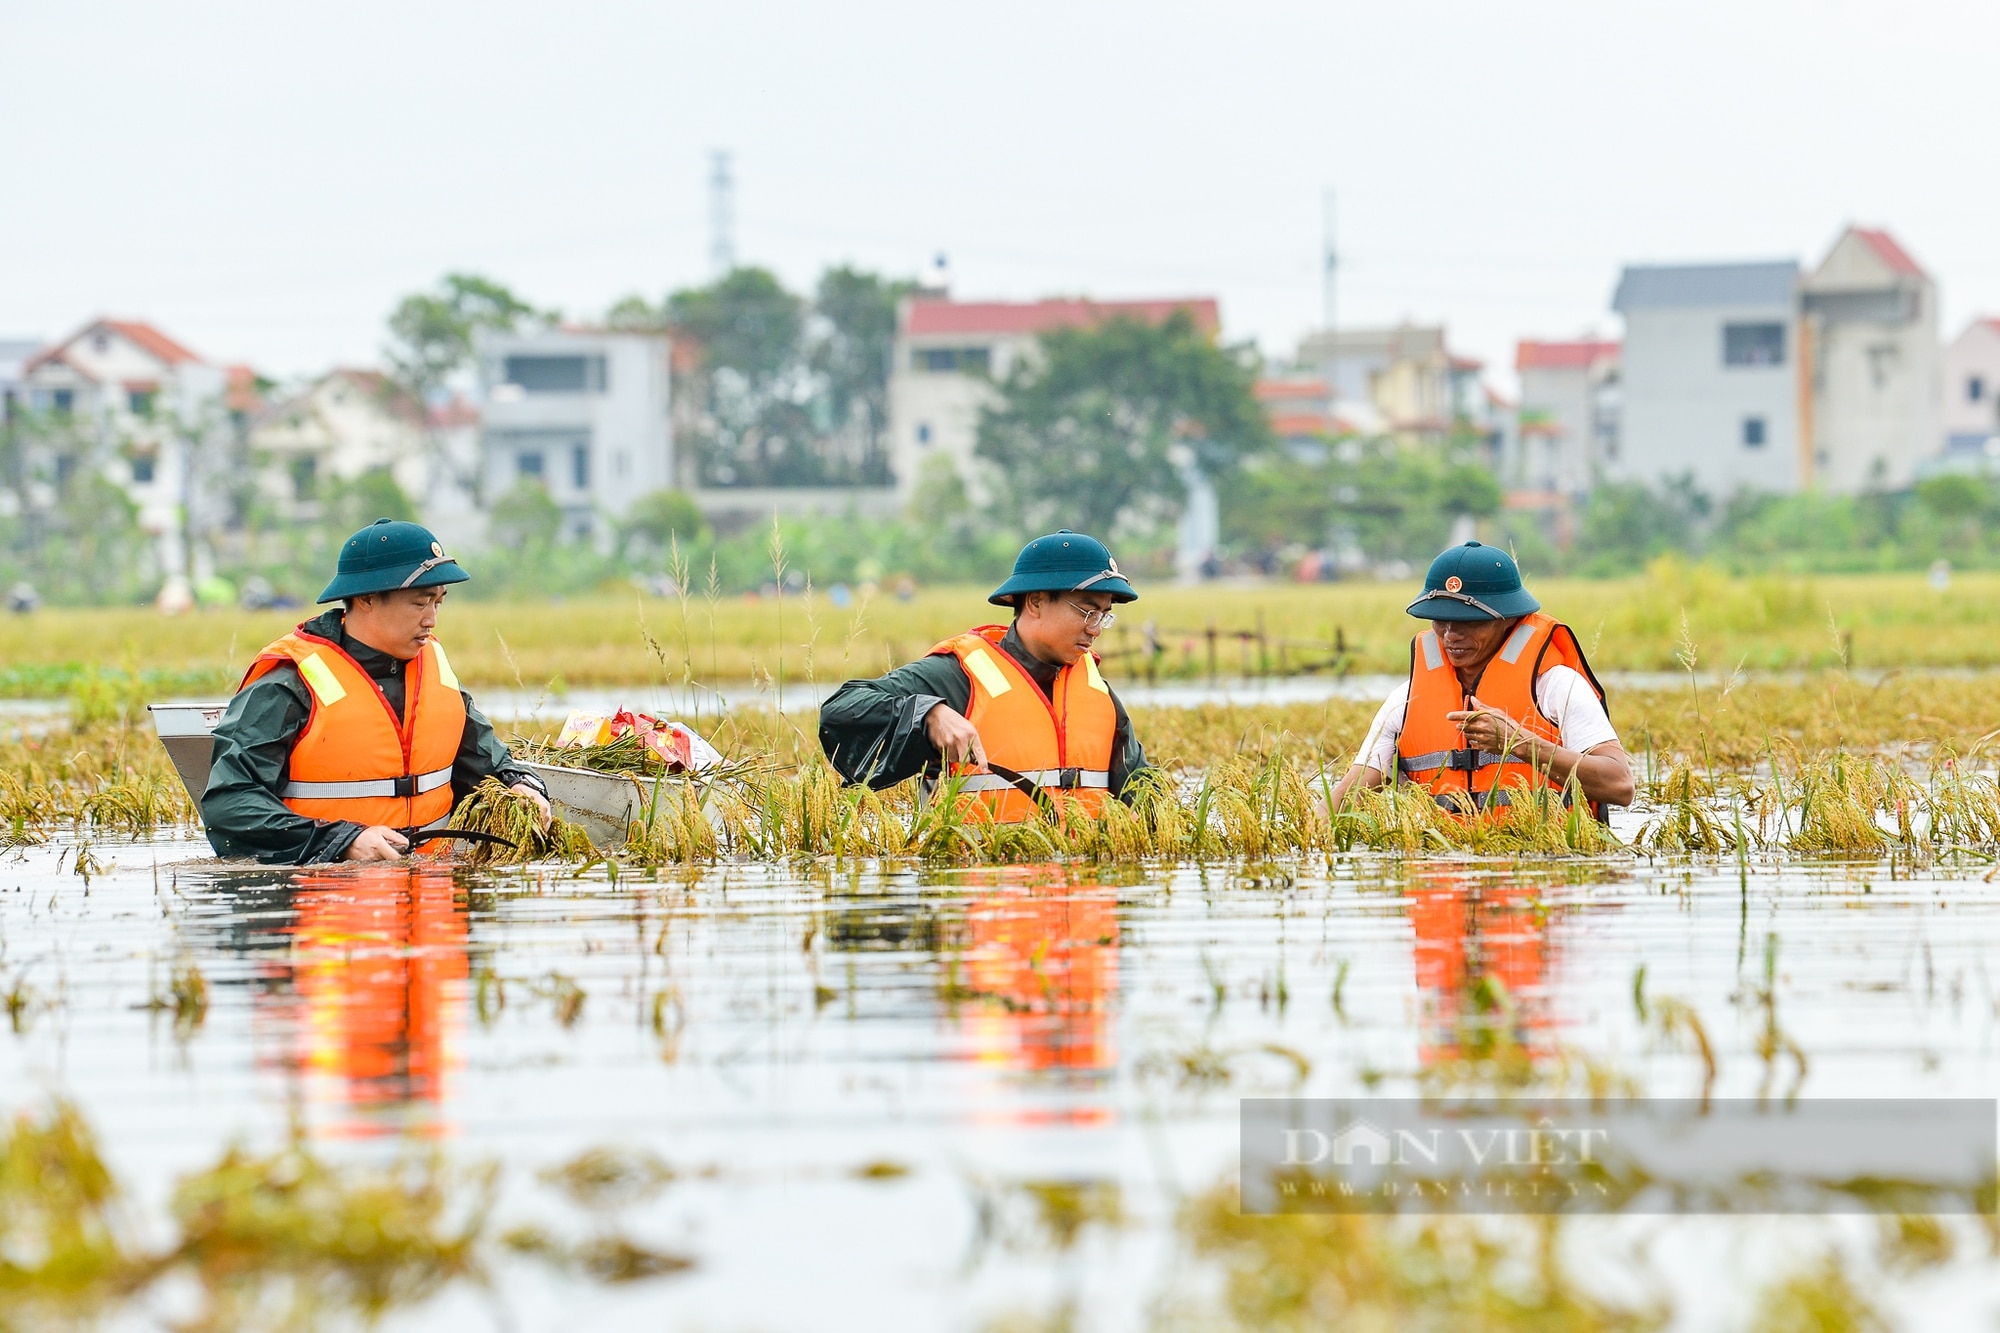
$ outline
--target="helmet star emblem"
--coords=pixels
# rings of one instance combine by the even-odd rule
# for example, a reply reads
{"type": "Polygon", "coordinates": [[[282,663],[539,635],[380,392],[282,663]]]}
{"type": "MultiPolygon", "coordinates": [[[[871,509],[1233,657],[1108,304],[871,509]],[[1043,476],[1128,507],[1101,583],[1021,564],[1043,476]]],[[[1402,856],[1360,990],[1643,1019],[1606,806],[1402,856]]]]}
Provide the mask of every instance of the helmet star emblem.
{"type": "Polygon", "coordinates": [[[1461,590],[1463,586],[1463,580],[1458,576],[1454,575],[1447,578],[1444,584],[1444,590],[1448,592],[1457,592],[1461,590]]]}

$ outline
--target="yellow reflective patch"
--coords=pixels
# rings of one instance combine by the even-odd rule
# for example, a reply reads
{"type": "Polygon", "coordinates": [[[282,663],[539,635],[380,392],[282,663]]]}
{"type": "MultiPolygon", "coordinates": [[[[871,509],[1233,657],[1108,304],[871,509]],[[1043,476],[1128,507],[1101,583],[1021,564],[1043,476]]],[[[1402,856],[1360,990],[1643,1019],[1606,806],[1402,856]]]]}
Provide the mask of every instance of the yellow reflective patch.
{"type": "Polygon", "coordinates": [[[1090,687],[1108,695],[1108,688],[1100,674],[1095,657],[1087,651],[1083,657],[1090,687]]]}
{"type": "Polygon", "coordinates": [[[984,649],[974,651],[964,659],[967,669],[989,697],[997,697],[1011,690],[1011,685],[1000,668],[984,649]]]}
{"type": "Polygon", "coordinates": [[[434,655],[438,680],[445,687],[454,690],[461,689],[460,683],[453,670],[444,651],[438,641],[431,639],[428,644],[434,655]]]}
{"type": "Polygon", "coordinates": [[[314,651],[297,664],[301,675],[322,707],[329,707],[346,698],[346,691],[332,671],[318,653],[314,651]]]}

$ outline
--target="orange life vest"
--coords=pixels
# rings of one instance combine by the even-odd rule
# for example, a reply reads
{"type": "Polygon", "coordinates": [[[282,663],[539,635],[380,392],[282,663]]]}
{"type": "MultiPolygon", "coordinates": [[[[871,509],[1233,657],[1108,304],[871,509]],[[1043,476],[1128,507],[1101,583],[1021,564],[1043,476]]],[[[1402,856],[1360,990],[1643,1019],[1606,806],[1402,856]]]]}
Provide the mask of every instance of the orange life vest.
{"type": "MultiPolygon", "coordinates": [[[[1470,750],[1460,729],[1446,718],[1449,712],[1469,710],[1470,701],[1433,630],[1423,631],[1412,642],[1407,713],[1398,744],[1397,779],[1426,786],[1444,806],[1465,810],[1508,805],[1511,791],[1562,788],[1546,771],[1504,754],[1470,750]]],[[[1474,690],[1483,704],[1506,713],[1539,739],[1554,743],[1561,739],[1557,723],[1543,714],[1535,695],[1535,685],[1546,671],[1561,664],[1579,672],[1603,701],[1604,695],[1571,630],[1543,613],[1523,617],[1485,669],[1474,690]]]]}
{"type": "Polygon", "coordinates": [[[279,795],[288,808],[309,818],[400,828],[425,826],[448,817],[453,807],[452,776],[467,716],[458,681],[435,638],[407,666],[403,715],[400,721],[378,685],[340,645],[299,628],[263,648],[246,673],[239,692],[282,663],[294,663],[309,690],[312,714],[291,751],[288,782],[279,795]]]}
{"type": "MultiPolygon", "coordinates": [[[[937,644],[930,655],[956,655],[972,686],[967,717],[979,734],[990,764],[1009,768],[1048,793],[1059,809],[1074,807],[1092,815],[1100,811],[1108,795],[1116,726],[1116,709],[1093,654],[1087,652],[1059,673],[1048,695],[999,644],[1008,627],[988,624],[937,644]]],[[[1020,822],[1037,816],[1037,800],[1002,775],[968,771],[958,779],[958,790],[968,794],[964,809],[993,822],[1020,822]]]]}

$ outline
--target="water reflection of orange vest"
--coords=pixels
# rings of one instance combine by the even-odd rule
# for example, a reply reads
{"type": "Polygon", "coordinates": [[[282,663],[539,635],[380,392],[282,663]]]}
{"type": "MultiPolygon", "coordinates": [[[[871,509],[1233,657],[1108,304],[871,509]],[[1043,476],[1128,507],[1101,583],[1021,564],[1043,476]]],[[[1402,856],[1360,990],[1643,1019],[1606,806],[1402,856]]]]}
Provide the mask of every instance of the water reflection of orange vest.
{"type": "Polygon", "coordinates": [[[1532,1052],[1546,1042],[1551,1022],[1547,1000],[1549,949],[1536,886],[1458,875],[1422,875],[1405,895],[1415,938],[1414,971],[1424,1013],[1420,1057],[1427,1064],[1459,1055],[1463,1025],[1503,1021],[1505,1005],[1512,1007],[1513,1025],[1509,1037],[1532,1052]]]}
{"type": "Polygon", "coordinates": [[[458,681],[435,638],[406,667],[403,716],[400,720],[375,681],[338,644],[299,629],[273,642],[259,653],[238,689],[245,688],[283,662],[294,663],[312,696],[311,714],[290,755],[289,779],[280,796],[292,811],[311,818],[396,827],[426,826],[451,813],[453,767],[467,717],[458,681]]]}
{"type": "Polygon", "coordinates": [[[1075,884],[1044,869],[1014,868],[999,874],[1004,888],[977,896],[968,904],[966,984],[985,1004],[961,1018],[973,1035],[977,1057],[1028,1069],[1100,1070],[1114,1062],[1109,1011],[1117,992],[1119,932],[1116,891],[1093,884],[1075,884]]]}
{"type": "MultiPolygon", "coordinates": [[[[956,655],[972,685],[967,717],[978,732],[990,763],[1016,771],[1046,790],[1058,802],[1093,814],[1101,810],[1108,793],[1117,714],[1094,655],[1088,652],[1059,672],[1048,694],[999,645],[1008,627],[989,624],[937,644],[930,655],[956,655]]],[[[961,791],[970,794],[965,808],[1001,823],[1035,818],[1037,802],[1003,777],[989,773],[969,773],[959,779],[961,791]]]]}
{"type": "Polygon", "coordinates": [[[294,984],[301,1001],[300,1060],[306,1071],[342,1079],[347,1102],[361,1107],[442,1101],[446,1071],[455,1064],[468,969],[466,917],[447,870],[385,866],[299,876],[292,931],[294,984]]]}
{"type": "MultiPolygon", "coordinates": [[[[1515,791],[1561,788],[1545,771],[1503,754],[1471,750],[1457,725],[1447,720],[1447,713],[1469,709],[1470,700],[1433,630],[1425,630],[1412,641],[1408,707],[1398,743],[1398,778],[1427,787],[1444,805],[1488,808],[1507,805],[1515,791]]],[[[1522,618],[1478,680],[1475,691],[1482,703],[1507,713],[1542,741],[1560,742],[1559,726],[1542,712],[1534,692],[1541,675],[1557,665],[1575,669],[1604,700],[1604,694],[1569,628],[1538,612],[1522,618]]]]}

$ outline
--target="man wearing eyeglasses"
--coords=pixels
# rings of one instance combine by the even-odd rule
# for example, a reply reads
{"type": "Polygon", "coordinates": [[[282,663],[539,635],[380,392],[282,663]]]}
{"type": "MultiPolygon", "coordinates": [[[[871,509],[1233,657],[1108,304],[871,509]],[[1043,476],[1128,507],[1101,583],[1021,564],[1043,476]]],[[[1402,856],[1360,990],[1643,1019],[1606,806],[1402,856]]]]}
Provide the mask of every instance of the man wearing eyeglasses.
{"type": "Polygon", "coordinates": [[[458,801],[489,775],[536,802],[546,820],[550,810],[539,778],[517,765],[459,682],[434,632],[447,586],[470,578],[426,528],[382,518],[344,542],[335,576],[317,600],[342,602],[261,649],[215,730],[210,776],[200,807],[209,838],[219,857],[246,856],[277,864],[396,860],[411,850],[410,831],[446,821],[458,801]]]}
{"type": "Polygon", "coordinates": [[[822,749],[847,781],[884,789],[919,773],[949,778],[970,817],[1013,823],[1047,810],[1099,811],[1107,797],[1124,794],[1130,777],[1147,765],[1124,708],[1099,673],[1092,645],[1115,618],[1112,607],[1138,597],[1105,546],[1093,537],[1064,530],[1030,541],[1016,560],[1012,577],[987,599],[1014,611],[1012,624],[980,626],[936,645],[926,657],[875,680],[848,681],[823,705],[819,732],[822,749]]]}

